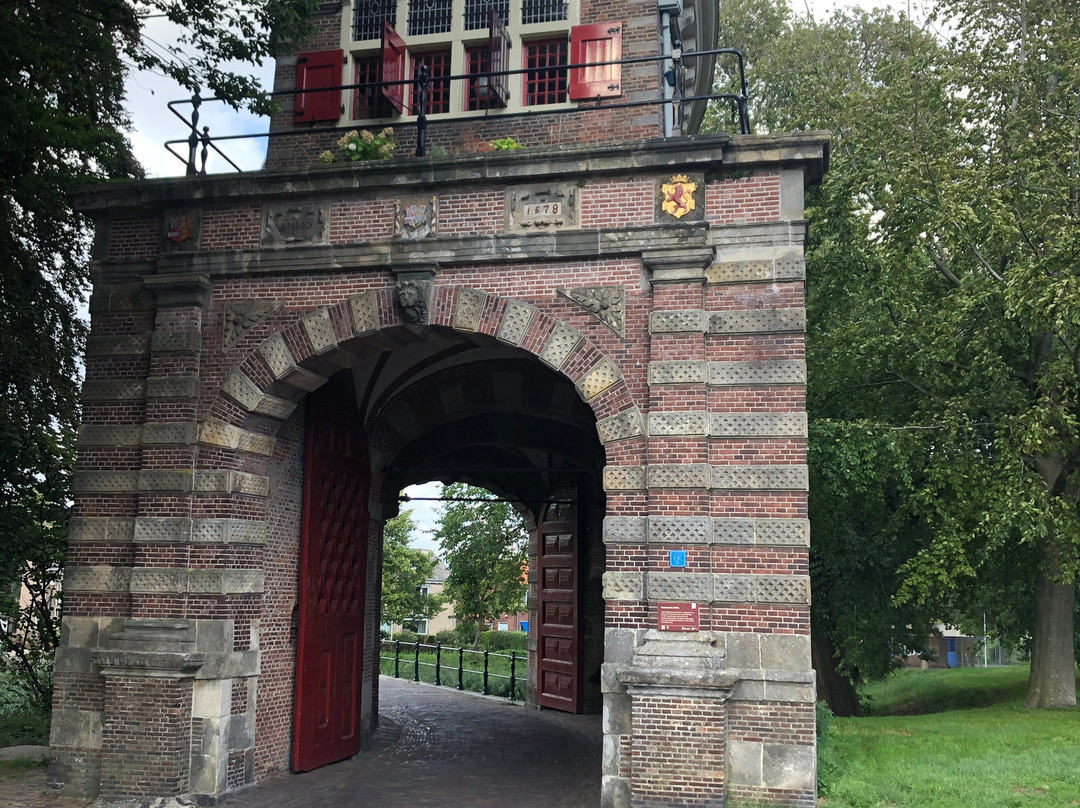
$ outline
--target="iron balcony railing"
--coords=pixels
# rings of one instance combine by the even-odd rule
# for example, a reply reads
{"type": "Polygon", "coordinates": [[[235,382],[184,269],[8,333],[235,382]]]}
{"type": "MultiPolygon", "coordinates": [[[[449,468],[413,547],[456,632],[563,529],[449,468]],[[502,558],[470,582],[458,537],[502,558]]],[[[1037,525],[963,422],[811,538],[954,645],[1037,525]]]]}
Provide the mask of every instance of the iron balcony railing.
{"type": "MultiPolygon", "coordinates": [[[[670,106],[675,128],[681,128],[686,105],[693,102],[717,102],[729,104],[742,134],[750,134],[747,86],[742,52],[734,48],[721,48],[705,51],[679,52],[669,55],[655,55],[600,62],[572,63],[556,68],[539,68],[543,70],[555,69],[567,73],[576,69],[652,62],[669,64],[663,75],[671,91],[669,97],[659,92],[657,98],[635,101],[607,102],[599,98],[592,102],[579,101],[571,108],[560,106],[549,109],[539,106],[511,113],[500,108],[486,110],[502,118],[573,114],[600,109],[618,109],[655,106],[670,106]],[[738,91],[686,96],[683,92],[683,63],[687,61],[715,57],[732,57],[736,62],[739,86],[738,91]]],[[[186,165],[187,175],[204,175],[211,150],[237,171],[243,171],[220,147],[228,141],[264,138],[271,139],[323,133],[339,133],[348,130],[339,126],[306,126],[255,133],[212,135],[208,126],[199,127],[202,104],[224,101],[219,98],[202,98],[198,91],[191,98],[171,101],[167,106],[184,124],[189,131],[188,137],[166,141],[165,147],[186,165]],[[191,108],[187,115],[182,108],[191,108]]],[[[415,115],[416,139],[416,157],[424,157],[427,149],[428,103],[433,83],[466,82],[485,78],[505,83],[508,77],[535,73],[538,69],[522,69],[444,76],[432,80],[425,66],[421,65],[416,76],[409,80],[319,87],[319,91],[344,91],[401,85],[412,88],[410,115],[415,115]]],[[[274,98],[291,97],[305,91],[285,90],[269,93],[274,98]]],[[[439,122],[467,121],[471,116],[440,115],[439,122]]],[[[377,124],[402,126],[398,122],[380,120],[377,124]]]]}

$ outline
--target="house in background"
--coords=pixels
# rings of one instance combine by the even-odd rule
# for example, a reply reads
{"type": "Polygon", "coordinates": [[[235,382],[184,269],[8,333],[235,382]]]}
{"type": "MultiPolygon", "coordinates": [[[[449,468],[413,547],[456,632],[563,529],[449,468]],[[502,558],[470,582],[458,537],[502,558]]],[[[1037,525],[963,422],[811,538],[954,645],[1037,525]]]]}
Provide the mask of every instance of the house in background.
{"type": "MultiPolygon", "coordinates": [[[[391,637],[403,630],[412,631],[422,636],[433,635],[440,631],[455,629],[459,622],[453,615],[453,604],[444,603],[442,609],[430,619],[420,619],[413,621],[407,621],[403,624],[394,623],[383,627],[391,637]]],[[[422,590],[422,594],[440,595],[443,591],[449,570],[440,560],[436,565],[430,577],[426,579],[422,590]]]]}
{"type": "MultiPolygon", "coordinates": [[[[415,632],[422,637],[435,635],[441,631],[455,629],[461,622],[455,615],[455,604],[449,601],[444,603],[442,609],[430,619],[423,619],[397,624],[384,625],[383,630],[391,637],[403,630],[415,632]]],[[[528,615],[524,609],[514,614],[503,614],[488,627],[492,630],[509,631],[526,631],[528,626],[528,615]]],[[[440,561],[433,571],[431,577],[426,580],[423,589],[424,594],[439,595],[443,592],[449,571],[448,567],[440,561]]]]}
{"type": "Polygon", "coordinates": [[[905,660],[905,667],[926,669],[933,668],[978,667],[1006,665],[1010,663],[1009,655],[996,640],[987,646],[984,653],[982,638],[965,634],[957,629],[940,623],[935,628],[934,634],[928,639],[926,648],[933,653],[935,658],[931,661],[922,659],[918,653],[910,653],[905,660]]]}

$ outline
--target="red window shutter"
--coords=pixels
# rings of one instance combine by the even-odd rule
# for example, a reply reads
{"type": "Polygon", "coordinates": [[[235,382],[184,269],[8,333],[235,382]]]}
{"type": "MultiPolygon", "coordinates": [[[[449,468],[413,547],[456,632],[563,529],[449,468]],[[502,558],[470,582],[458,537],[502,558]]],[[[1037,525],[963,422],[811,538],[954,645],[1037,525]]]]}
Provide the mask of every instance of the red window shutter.
{"type": "MultiPolygon", "coordinates": [[[[493,7],[490,12],[488,54],[489,70],[493,73],[509,70],[509,55],[510,39],[502,20],[501,14],[493,7]]],[[[507,107],[509,92],[506,75],[491,75],[490,80],[489,106],[507,107]]]]}
{"type": "Polygon", "coordinates": [[[297,93],[294,106],[294,118],[296,122],[338,121],[341,114],[341,97],[343,50],[338,50],[305,53],[298,55],[297,70],[297,93]],[[322,90],[318,92],[311,92],[323,88],[339,88],[322,90]]]}
{"type": "MultiPolygon", "coordinates": [[[[570,65],[617,61],[622,58],[621,42],[622,38],[622,26],[620,22],[603,22],[577,26],[571,29],[570,65]]],[[[621,64],[609,64],[589,67],[571,68],[569,80],[569,97],[572,101],[621,96],[621,64]]]]}
{"type": "MultiPolygon", "coordinates": [[[[383,22],[382,47],[381,46],[382,63],[381,82],[400,82],[405,79],[406,57],[406,47],[404,41],[388,22],[383,22]]],[[[405,105],[405,84],[383,84],[382,93],[398,113],[402,113],[405,105]]]]}

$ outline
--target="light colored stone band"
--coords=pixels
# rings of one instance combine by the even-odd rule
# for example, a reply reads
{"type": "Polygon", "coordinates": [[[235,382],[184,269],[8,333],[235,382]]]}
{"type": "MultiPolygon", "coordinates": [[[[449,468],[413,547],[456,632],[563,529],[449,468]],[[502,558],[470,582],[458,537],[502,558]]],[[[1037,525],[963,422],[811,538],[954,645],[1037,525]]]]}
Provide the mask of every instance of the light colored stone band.
{"type": "Polygon", "coordinates": [[[707,332],[712,335],[765,334],[794,332],[799,333],[806,332],[806,317],[805,308],[788,308],[745,310],[736,310],[707,313],[707,332]]]}
{"type": "Polygon", "coordinates": [[[706,271],[706,281],[711,284],[764,282],[775,281],[797,281],[805,278],[805,260],[801,246],[792,245],[779,247],[759,245],[733,245],[717,247],[715,262],[706,271]]]}
{"type": "Polygon", "coordinates": [[[146,334],[136,334],[132,335],[92,335],[87,338],[86,349],[86,357],[123,356],[144,356],[150,354],[150,336],[146,334]]]}
{"type": "Polygon", "coordinates": [[[130,592],[131,568],[107,566],[69,566],[65,568],[63,584],[65,591],[78,592],[124,593],[130,592]]]}
{"type": "Polygon", "coordinates": [[[90,566],[86,567],[69,567],[65,570],[64,587],[68,591],[107,593],[231,595],[261,593],[264,588],[265,573],[261,570],[243,569],[201,569],[144,567],[136,568],[105,566],[90,566]]]}
{"type": "Polygon", "coordinates": [[[606,601],[685,601],[703,603],[759,603],[805,605],[810,604],[810,587],[809,576],[789,575],[735,575],[715,573],[662,572],[658,571],[625,572],[611,571],[603,574],[603,595],[606,601]]]}
{"type": "Polygon", "coordinates": [[[779,385],[804,384],[806,379],[805,361],[799,360],[708,362],[701,360],[686,361],[660,361],[650,362],[648,368],[648,380],[651,385],[702,384],[712,386],[779,385]]]}
{"type": "Polygon", "coordinates": [[[198,425],[193,422],[156,423],[121,425],[104,425],[92,424],[82,425],[79,430],[78,445],[82,447],[102,447],[119,448],[146,445],[191,445],[195,443],[198,433],[198,425]]]}
{"type": "Polygon", "coordinates": [[[784,361],[738,362],[710,362],[708,370],[708,385],[715,386],[756,385],[779,385],[806,384],[806,366],[803,360],[784,360],[784,361]]]}
{"type": "Polygon", "coordinates": [[[163,331],[154,333],[151,338],[151,352],[156,353],[189,353],[196,354],[201,351],[201,333],[197,331],[163,331]]]}
{"type": "Polygon", "coordinates": [[[132,593],[151,594],[231,595],[261,593],[264,587],[265,574],[262,570],[242,569],[198,569],[176,568],[142,568],[130,569],[131,577],[130,585],[132,593]]]}
{"type": "Polygon", "coordinates": [[[648,434],[655,437],[678,436],[742,437],[807,437],[807,418],[805,413],[754,413],[687,411],[683,412],[653,412],[648,415],[648,434]]]}
{"type": "Polygon", "coordinates": [[[806,309],[799,307],[772,309],[729,310],[713,312],[703,310],[655,311],[650,314],[649,331],[653,335],[666,334],[693,333],[716,335],[795,333],[806,332],[806,309]]]}
{"type": "Polygon", "coordinates": [[[70,543],[179,543],[264,545],[268,539],[268,530],[266,522],[231,518],[207,519],[195,519],[183,517],[150,518],[112,517],[73,517],[69,522],[68,536],[70,543]]]}
{"type": "Polygon", "coordinates": [[[147,378],[146,398],[198,398],[200,394],[200,379],[196,376],[185,376],[183,377],[151,377],[147,378]]]}
{"type": "Polygon", "coordinates": [[[78,472],[73,476],[72,489],[74,494],[111,493],[165,492],[233,493],[264,497],[269,496],[269,481],[266,476],[231,470],[221,470],[193,472],[189,469],[156,469],[140,471],[98,471],[78,472]]]}
{"type": "Polygon", "coordinates": [[[139,472],[132,470],[128,471],[84,471],[76,472],[72,478],[72,493],[77,494],[102,493],[135,493],[138,489],[139,472]]]}
{"type": "Polygon", "coordinates": [[[624,490],[663,489],[769,490],[782,490],[805,491],[808,486],[808,471],[806,465],[774,466],[739,466],[677,463],[673,464],[654,464],[646,467],[636,466],[609,466],[604,468],[604,487],[605,491],[624,490]]]}
{"type": "Polygon", "coordinates": [[[146,395],[146,381],[142,379],[107,379],[105,380],[88,380],[83,384],[81,395],[82,401],[142,401],[146,395]]]}
{"type": "Polygon", "coordinates": [[[267,523],[260,521],[228,518],[214,519],[195,519],[182,517],[148,518],[143,517],[134,521],[134,541],[141,543],[245,544],[264,545],[268,537],[267,523]]]}
{"type": "Polygon", "coordinates": [[[69,520],[68,531],[68,537],[69,543],[127,543],[133,540],[135,519],[126,517],[73,517],[69,520]]]}
{"type": "Polygon", "coordinates": [[[692,516],[607,516],[603,524],[603,541],[608,544],[624,543],[633,544],[669,544],[786,547],[809,547],[810,528],[808,519],[768,519],[692,516]]]}

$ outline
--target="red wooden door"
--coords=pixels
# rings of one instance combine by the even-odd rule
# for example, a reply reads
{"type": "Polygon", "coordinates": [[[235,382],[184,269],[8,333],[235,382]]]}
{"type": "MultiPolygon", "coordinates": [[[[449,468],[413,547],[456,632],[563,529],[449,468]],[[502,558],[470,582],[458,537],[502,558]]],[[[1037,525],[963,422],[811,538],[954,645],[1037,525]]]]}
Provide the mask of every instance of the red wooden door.
{"type": "Polygon", "coordinates": [[[363,628],[368,526],[367,509],[369,482],[362,431],[354,410],[345,408],[350,399],[322,391],[309,397],[300,569],[299,622],[292,764],[295,771],[305,771],[352,756],[361,749],[360,710],[363,661],[363,628]]]}
{"type": "Polygon", "coordinates": [[[579,668],[580,652],[577,544],[577,508],[571,503],[553,503],[547,507],[539,526],[538,559],[539,570],[538,647],[538,700],[540,705],[574,713],[581,712],[581,680],[579,668]]]}

